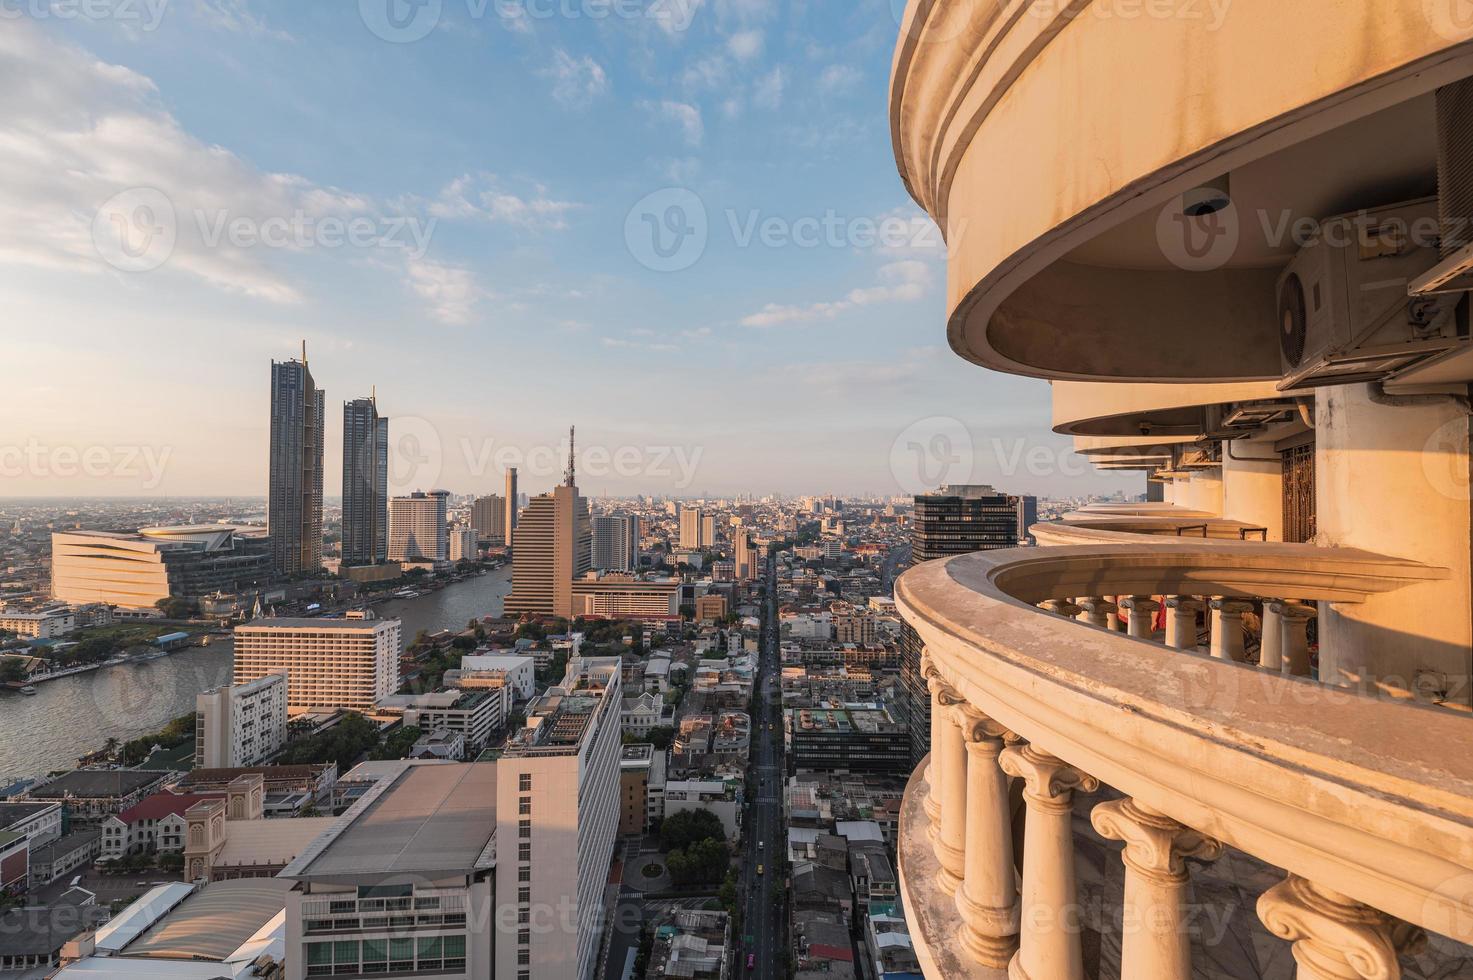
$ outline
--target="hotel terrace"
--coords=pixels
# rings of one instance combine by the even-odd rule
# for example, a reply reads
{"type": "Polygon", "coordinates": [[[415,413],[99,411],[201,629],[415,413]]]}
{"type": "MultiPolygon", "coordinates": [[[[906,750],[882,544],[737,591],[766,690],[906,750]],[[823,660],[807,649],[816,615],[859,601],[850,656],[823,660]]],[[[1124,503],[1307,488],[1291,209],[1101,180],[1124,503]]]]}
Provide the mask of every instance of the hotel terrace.
{"type": "Polygon", "coordinates": [[[1473,24],[1444,0],[1255,0],[1196,2],[910,0],[895,50],[890,115],[896,161],[907,188],[947,234],[950,347],[979,368],[1050,380],[1057,428],[1103,468],[1140,471],[1154,503],[1087,509],[1033,530],[1040,547],[977,553],[919,564],[898,581],[897,606],[922,639],[932,708],[929,755],[907,786],[899,840],[901,885],[917,956],[927,980],[1234,977],[1367,978],[1467,976],[1473,931],[1473,722],[1470,711],[1470,309],[1473,261],[1473,24]]]}

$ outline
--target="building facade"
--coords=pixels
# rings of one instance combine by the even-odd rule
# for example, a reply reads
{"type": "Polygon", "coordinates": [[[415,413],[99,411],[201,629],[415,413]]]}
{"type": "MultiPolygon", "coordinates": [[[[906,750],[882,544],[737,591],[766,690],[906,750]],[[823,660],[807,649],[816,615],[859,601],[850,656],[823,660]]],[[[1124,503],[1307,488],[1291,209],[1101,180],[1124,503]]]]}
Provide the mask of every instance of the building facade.
{"type": "Polygon", "coordinates": [[[377,565],[388,559],[388,467],[389,419],[378,415],[376,396],[345,402],[343,408],[342,563],[347,566],[377,565]]]}
{"type": "Polygon", "coordinates": [[[471,507],[470,524],[477,531],[479,540],[493,546],[505,545],[509,543],[506,537],[507,518],[506,507],[506,498],[496,495],[490,495],[476,498],[471,507]]]}
{"type": "Polygon", "coordinates": [[[574,579],[580,578],[592,568],[592,532],[587,500],[580,496],[576,485],[564,484],[543,495],[533,498],[518,519],[514,541],[513,586],[504,603],[506,616],[539,615],[571,618],[582,613],[575,605],[574,579]]]}
{"type": "Polygon", "coordinates": [[[267,675],[244,684],[225,686],[196,695],[195,766],[199,768],[233,768],[259,765],[281,750],[287,744],[288,690],[286,674],[267,675]]]}
{"type": "Polygon", "coordinates": [[[187,525],[176,527],[152,527],[130,532],[96,531],[57,531],[52,534],[52,597],[70,603],[100,603],[128,609],[149,609],[165,598],[197,599],[220,593],[233,594],[258,588],[268,581],[272,572],[272,544],[260,528],[223,525],[187,525]]]}
{"type": "Polygon", "coordinates": [[[302,360],[273,361],[271,371],[269,474],[267,512],[273,570],[277,575],[288,576],[316,572],[322,565],[323,541],[322,526],[323,480],[324,394],[315,384],[304,355],[302,360]]]}
{"type": "Polygon", "coordinates": [[[291,714],[318,708],[345,708],[360,711],[368,710],[380,699],[394,693],[400,685],[399,663],[402,647],[400,620],[390,619],[319,619],[265,618],[239,626],[234,631],[234,685],[245,685],[275,674],[287,676],[287,707],[291,714]]]}
{"type": "Polygon", "coordinates": [[[407,496],[393,497],[389,503],[388,553],[390,561],[449,561],[449,536],[447,518],[449,491],[435,490],[427,492],[416,491],[407,496]]]}
{"type": "Polygon", "coordinates": [[[592,556],[593,568],[600,571],[629,572],[637,571],[639,564],[639,523],[636,515],[600,515],[592,518],[592,556]]]}

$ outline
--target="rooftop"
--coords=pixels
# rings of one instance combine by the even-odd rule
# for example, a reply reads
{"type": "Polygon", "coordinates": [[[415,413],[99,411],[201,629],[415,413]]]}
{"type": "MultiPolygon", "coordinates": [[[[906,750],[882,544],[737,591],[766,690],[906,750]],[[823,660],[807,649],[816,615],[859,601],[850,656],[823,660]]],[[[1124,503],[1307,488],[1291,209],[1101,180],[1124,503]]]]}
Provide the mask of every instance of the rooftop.
{"type": "Polygon", "coordinates": [[[398,625],[399,619],[377,619],[373,620],[299,617],[272,617],[254,620],[236,627],[235,632],[266,632],[277,630],[348,631],[357,632],[377,632],[391,624],[398,625]]]}
{"type": "Polygon", "coordinates": [[[293,888],[290,881],[272,878],[249,878],[209,883],[197,891],[153,924],[137,939],[125,947],[124,956],[223,961],[272,920],[283,913],[286,894],[293,888]]]}
{"type": "Polygon", "coordinates": [[[33,818],[44,811],[59,805],[55,802],[43,801],[29,802],[0,803],[0,830],[10,827],[33,818]]]}
{"type": "Polygon", "coordinates": [[[75,770],[28,791],[28,795],[39,800],[58,800],[68,796],[87,799],[122,797],[161,781],[170,774],[163,771],[135,770],[75,770]]]}
{"type": "Polygon", "coordinates": [[[406,763],[398,776],[377,782],[339,821],[335,828],[315,841],[280,874],[286,879],[359,881],[374,875],[429,873],[461,873],[491,867],[491,846],[495,831],[496,769],[495,764],[415,765],[406,763]]]}

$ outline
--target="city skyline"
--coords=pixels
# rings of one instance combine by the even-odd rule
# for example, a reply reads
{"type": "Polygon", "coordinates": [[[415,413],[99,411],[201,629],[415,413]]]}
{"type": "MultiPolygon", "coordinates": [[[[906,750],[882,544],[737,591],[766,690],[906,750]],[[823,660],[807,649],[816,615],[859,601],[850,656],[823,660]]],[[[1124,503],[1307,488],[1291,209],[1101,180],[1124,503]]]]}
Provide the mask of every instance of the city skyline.
{"type": "MultiPolygon", "coordinates": [[[[457,492],[490,492],[500,469],[476,469],[487,443],[533,452],[570,417],[583,420],[588,446],[674,446],[701,459],[692,485],[674,486],[681,474],[584,477],[591,492],[908,492],[890,472],[891,449],[913,423],[972,419],[978,471],[955,478],[1003,483],[1017,446],[1071,460],[1069,439],[1050,434],[1047,384],[999,376],[983,386],[926,328],[945,308],[940,235],[899,186],[874,107],[883,103],[895,18],[888,0],[802,10],[751,0],[693,6],[689,25],[611,18],[592,33],[577,19],[474,17],[452,4],[429,36],[404,45],[381,40],[358,17],[276,3],[180,5],[147,30],[124,22],[34,18],[9,19],[0,54],[36,92],[15,122],[72,164],[46,187],[18,184],[2,198],[0,293],[15,325],[14,355],[33,364],[65,359],[68,370],[24,379],[0,394],[5,496],[185,496],[261,494],[267,444],[256,364],[286,357],[306,338],[317,382],[333,405],[377,386],[398,438],[438,439],[446,465],[438,480],[395,484],[396,493],[435,483],[457,492]],[[433,230],[420,257],[409,247],[240,244],[214,223],[222,214],[260,231],[301,214],[317,232],[325,219],[372,218],[386,240],[399,219],[433,230]],[[94,241],[94,221],[133,220],[135,187],[161,191],[178,223],[166,262],[139,269],[94,241]],[[688,267],[664,271],[639,245],[641,218],[666,215],[659,192],[689,192],[708,218],[705,249],[688,267]],[[322,78],[326,63],[362,76],[370,65],[393,64],[401,91],[393,99],[357,100],[322,78]],[[685,410],[725,378],[742,378],[741,416],[685,410]],[[236,83],[287,76],[321,90],[311,110],[296,87],[236,83]],[[517,88],[520,100],[466,99],[481,88],[517,88]],[[546,418],[546,386],[559,385],[559,419],[546,418]],[[86,469],[68,460],[91,451],[109,462],[86,469]],[[162,400],[118,397],[144,388],[169,392],[162,400]]],[[[1078,465],[1078,475],[1029,475],[1020,492],[1113,491],[1137,484],[1078,465]]],[[[542,473],[521,467],[529,488],[555,485],[561,460],[542,473]]],[[[340,459],[341,433],[327,426],[326,460],[340,459]]]]}

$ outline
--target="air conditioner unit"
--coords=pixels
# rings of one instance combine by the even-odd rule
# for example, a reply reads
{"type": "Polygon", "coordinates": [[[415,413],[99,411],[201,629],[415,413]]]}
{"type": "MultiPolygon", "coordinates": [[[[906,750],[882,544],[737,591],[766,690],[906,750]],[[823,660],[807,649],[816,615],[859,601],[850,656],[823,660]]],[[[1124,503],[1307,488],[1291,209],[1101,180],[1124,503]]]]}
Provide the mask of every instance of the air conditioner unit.
{"type": "Polygon", "coordinates": [[[1408,296],[1409,283],[1439,263],[1437,198],[1429,198],[1328,219],[1313,242],[1302,249],[1278,281],[1278,299],[1283,391],[1385,379],[1439,356],[1467,341],[1466,316],[1458,327],[1460,294],[1408,296]]]}

